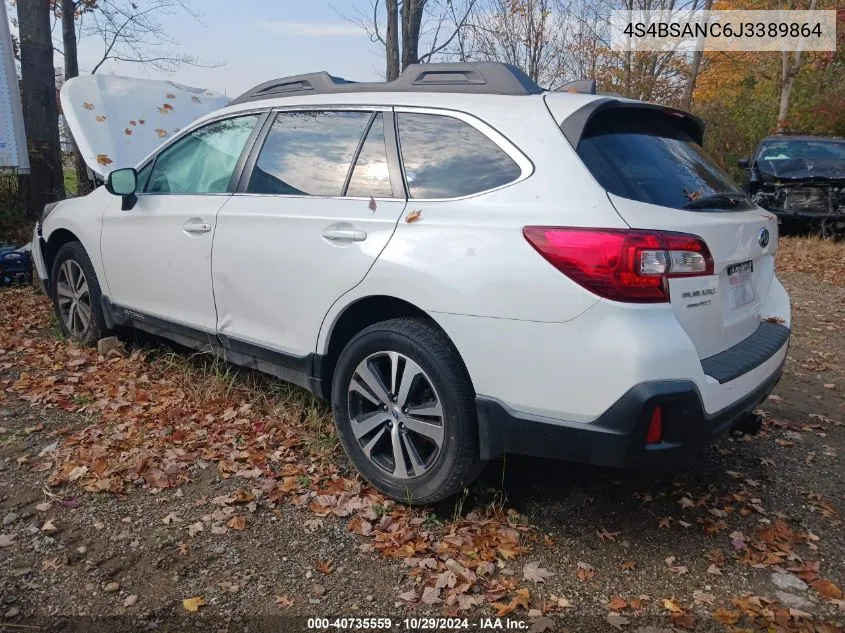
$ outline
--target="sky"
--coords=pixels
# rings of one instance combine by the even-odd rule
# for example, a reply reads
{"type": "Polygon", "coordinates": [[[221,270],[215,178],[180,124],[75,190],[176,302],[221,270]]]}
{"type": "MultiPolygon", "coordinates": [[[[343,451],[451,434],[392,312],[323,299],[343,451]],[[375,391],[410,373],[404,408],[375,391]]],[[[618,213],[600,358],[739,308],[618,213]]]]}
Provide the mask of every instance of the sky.
{"type": "MultiPolygon", "coordinates": [[[[370,7],[367,0],[191,0],[189,5],[202,16],[199,23],[184,13],[161,16],[160,21],[168,34],[180,44],[173,50],[204,60],[223,63],[218,67],[184,67],[172,74],[146,70],[136,65],[109,61],[98,72],[134,77],[167,79],[192,86],[223,92],[233,97],[264,81],[290,75],[326,70],[334,75],[360,81],[383,79],[384,55],[361,28],[345,20],[340,14],[355,16],[358,10],[370,7]]],[[[79,52],[81,72],[89,71],[102,55],[102,41],[82,39],[79,52]]],[[[57,54],[55,64],[62,67],[61,56],[57,54]]],[[[58,28],[54,35],[61,38],[58,28]]]]}

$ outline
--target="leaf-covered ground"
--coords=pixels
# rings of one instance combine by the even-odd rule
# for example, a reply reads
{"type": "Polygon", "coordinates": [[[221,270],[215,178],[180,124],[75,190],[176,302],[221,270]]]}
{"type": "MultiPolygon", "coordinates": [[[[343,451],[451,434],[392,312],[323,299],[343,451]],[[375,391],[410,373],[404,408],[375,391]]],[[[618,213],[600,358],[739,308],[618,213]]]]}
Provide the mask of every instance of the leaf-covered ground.
{"type": "Polygon", "coordinates": [[[385,500],[351,473],[336,443],[326,408],[300,391],[213,360],[144,342],[105,357],[58,339],[47,301],[29,289],[4,289],[0,298],[0,631],[64,625],[87,631],[105,622],[109,630],[135,630],[154,625],[194,630],[301,630],[308,624],[298,616],[392,617],[396,626],[409,615],[458,616],[477,626],[487,616],[523,621],[533,631],[591,630],[838,631],[845,620],[845,567],[844,376],[840,358],[845,342],[845,291],[831,270],[841,270],[845,247],[786,238],[780,264],[794,303],[795,330],[784,379],[763,407],[767,426],[758,437],[728,438],[686,465],[655,471],[620,471],[513,457],[490,465],[480,483],[457,500],[417,510],[385,500]]]}

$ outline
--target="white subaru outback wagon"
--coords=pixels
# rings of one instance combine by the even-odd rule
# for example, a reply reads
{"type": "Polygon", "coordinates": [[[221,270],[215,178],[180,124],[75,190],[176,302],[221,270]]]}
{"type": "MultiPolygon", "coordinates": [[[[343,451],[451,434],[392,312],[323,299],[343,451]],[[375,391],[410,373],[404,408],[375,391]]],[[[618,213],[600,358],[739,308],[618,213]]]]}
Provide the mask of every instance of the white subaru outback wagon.
{"type": "Polygon", "coordinates": [[[702,149],[703,125],[697,118],[676,109],[598,94],[544,91],[515,67],[495,63],[411,65],[394,83],[352,83],[321,72],[264,83],[193,124],[133,168],[118,169],[92,194],[47,206],[32,243],[38,273],[52,300],[63,333],[87,345],[119,326],[137,327],[194,348],[211,348],[231,362],[273,374],[331,400],[338,435],[351,462],[372,485],[390,497],[422,504],[449,497],[476,478],[486,461],[511,453],[618,466],[636,466],[698,449],[733,429],[754,431],[754,411],[781,376],[790,334],[790,299],[774,273],[778,236],[775,216],[754,205],[702,149]]]}

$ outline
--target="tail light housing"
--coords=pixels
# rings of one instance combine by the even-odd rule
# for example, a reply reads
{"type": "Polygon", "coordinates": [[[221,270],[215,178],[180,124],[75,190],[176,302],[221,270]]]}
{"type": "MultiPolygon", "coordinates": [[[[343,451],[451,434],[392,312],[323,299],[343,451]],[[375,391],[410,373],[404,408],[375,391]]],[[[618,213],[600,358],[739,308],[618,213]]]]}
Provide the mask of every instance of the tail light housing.
{"type": "Polygon", "coordinates": [[[604,298],[623,302],[656,303],[669,301],[669,278],[708,276],[714,274],[713,259],[705,242],[698,236],[681,233],[660,231],[529,226],[523,229],[524,237],[545,259],[579,285],[604,298]]]}

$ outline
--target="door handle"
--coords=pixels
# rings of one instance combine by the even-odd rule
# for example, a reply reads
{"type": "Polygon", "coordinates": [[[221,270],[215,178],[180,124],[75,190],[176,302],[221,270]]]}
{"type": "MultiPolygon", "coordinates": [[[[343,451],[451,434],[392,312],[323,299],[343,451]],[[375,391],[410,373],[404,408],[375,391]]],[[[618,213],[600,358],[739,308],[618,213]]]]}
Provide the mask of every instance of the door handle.
{"type": "Polygon", "coordinates": [[[366,231],[358,229],[348,228],[328,228],[323,230],[322,235],[325,238],[332,241],[364,241],[367,237],[366,231]]]}
{"type": "Polygon", "coordinates": [[[211,231],[211,225],[207,223],[199,222],[188,222],[183,225],[183,231],[190,234],[195,234],[206,233],[211,231]]]}

